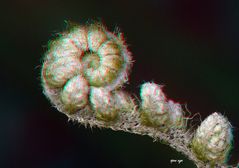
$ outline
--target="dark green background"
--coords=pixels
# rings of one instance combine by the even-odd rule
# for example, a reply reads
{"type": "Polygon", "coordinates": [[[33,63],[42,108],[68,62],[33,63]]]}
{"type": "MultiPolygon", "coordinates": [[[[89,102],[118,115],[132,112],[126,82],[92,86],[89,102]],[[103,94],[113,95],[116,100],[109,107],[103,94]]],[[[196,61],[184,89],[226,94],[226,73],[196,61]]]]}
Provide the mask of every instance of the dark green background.
{"type": "MultiPolygon", "coordinates": [[[[192,115],[198,112],[203,119],[214,111],[221,112],[227,116],[234,127],[235,141],[235,147],[230,163],[235,163],[239,157],[238,137],[239,115],[239,36],[239,1],[225,0],[148,0],[136,1],[118,0],[112,1],[98,0],[70,0],[66,1],[26,0],[1,2],[0,7],[1,20],[0,25],[1,34],[0,39],[0,61],[1,65],[0,78],[0,132],[0,167],[5,168],[31,167],[36,168],[62,168],[85,167],[124,167],[128,168],[161,167],[194,167],[193,163],[167,146],[159,143],[155,143],[147,136],[132,135],[127,133],[104,130],[85,128],[76,123],[68,122],[67,117],[53,108],[42,93],[39,76],[42,56],[46,50],[47,43],[56,33],[64,30],[66,26],[64,21],[67,20],[78,23],[84,23],[90,19],[102,20],[112,32],[117,25],[124,34],[135,61],[126,90],[139,96],[139,85],[146,81],[151,81],[165,85],[164,90],[168,97],[187,106],[192,115]],[[170,164],[170,159],[184,159],[182,165],[170,164]]],[[[200,119],[196,116],[194,124],[199,124],[200,119]]]]}

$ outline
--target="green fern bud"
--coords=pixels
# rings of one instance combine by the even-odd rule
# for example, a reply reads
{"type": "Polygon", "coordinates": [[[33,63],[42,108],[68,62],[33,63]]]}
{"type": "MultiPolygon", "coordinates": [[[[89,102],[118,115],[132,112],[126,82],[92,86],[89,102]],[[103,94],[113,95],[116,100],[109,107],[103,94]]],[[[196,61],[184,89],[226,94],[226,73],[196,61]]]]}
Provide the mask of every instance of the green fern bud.
{"type": "Polygon", "coordinates": [[[150,82],[143,84],[141,87],[140,95],[142,100],[141,107],[141,119],[142,123],[149,126],[153,126],[158,127],[163,130],[167,130],[168,127],[167,126],[169,122],[169,115],[166,100],[166,98],[162,90],[162,87],[154,83],[148,83],[150,82]]]}
{"type": "Polygon", "coordinates": [[[117,116],[117,109],[115,106],[115,100],[111,97],[113,97],[111,93],[104,88],[102,87],[100,88],[92,87],[90,93],[90,102],[94,112],[96,113],[96,118],[100,120],[107,121],[113,121],[117,116]]]}
{"type": "Polygon", "coordinates": [[[227,119],[228,118],[226,118],[220,114],[215,112],[206,118],[197,129],[196,132],[192,141],[192,146],[191,146],[193,151],[199,159],[206,162],[210,162],[211,165],[226,163],[228,155],[232,145],[232,129],[231,125],[227,119]]]}

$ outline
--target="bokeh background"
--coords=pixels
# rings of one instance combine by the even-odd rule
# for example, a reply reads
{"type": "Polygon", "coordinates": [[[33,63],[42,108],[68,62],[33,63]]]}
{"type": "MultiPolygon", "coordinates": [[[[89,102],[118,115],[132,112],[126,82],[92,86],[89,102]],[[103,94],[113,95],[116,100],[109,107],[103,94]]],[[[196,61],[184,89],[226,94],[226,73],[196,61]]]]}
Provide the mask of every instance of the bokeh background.
{"type": "MultiPolygon", "coordinates": [[[[70,0],[62,1],[54,0],[50,1],[44,0],[10,0],[6,2],[2,1],[0,7],[1,20],[0,25],[1,34],[0,41],[0,61],[1,65],[0,78],[0,136],[0,168],[59,168],[112,167],[116,168],[172,167],[196,167],[193,163],[167,146],[153,141],[147,136],[132,135],[127,133],[95,128],[85,128],[76,123],[68,122],[67,117],[53,108],[42,93],[40,77],[41,58],[47,48],[47,43],[56,33],[66,30],[65,20],[81,24],[86,22],[90,19],[101,20],[112,31],[118,26],[124,34],[135,61],[130,78],[130,84],[126,85],[125,89],[139,96],[139,86],[145,81],[153,81],[159,84],[165,85],[164,90],[169,98],[186,105],[192,114],[201,113],[201,119],[216,111],[221,112],[227,116],[234,127],[235,147],[232,152],[232,156],[229,162],[234,165],[239,159],[239,138],[238,134],[239,120],[239,28],[239,1],[234,0],[142,0],[138,1],[118,0],[113,1],[99,0],[70,0]],[[184,159],[180,165],[170,164],[170,159],[184,159]]],[[[200,122],[200,117],[196,116],[194,121],[196,125],[200,122]]]]}

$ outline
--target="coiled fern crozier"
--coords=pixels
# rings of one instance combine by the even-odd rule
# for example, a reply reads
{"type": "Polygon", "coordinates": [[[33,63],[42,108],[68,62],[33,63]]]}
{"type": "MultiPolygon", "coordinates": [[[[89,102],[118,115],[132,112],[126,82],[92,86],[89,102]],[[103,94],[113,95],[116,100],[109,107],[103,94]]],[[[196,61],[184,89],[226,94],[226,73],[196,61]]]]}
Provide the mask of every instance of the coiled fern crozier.
{"type": "Polygon", "coordinates": [[[187,119],[180,104],[167,99],[162,90],[162,86],[149,82],[142,84],[140,94],[141,102],[136,102],[133,96],[122,89],[123,84],[128,81],[129,72],[132,65],[132,57],[125,43],[122,33],[118,32],[111,33],[105,26],[98,22],[96,23],[81,25],[74,25],[64,32],[58,38],[50,41],[48,50],[45,54],[41,74],[42,85],[45,95],[58,110],[68,116],[70,120],[75,120],[81,124],[86,125],[109,128],[142,135],[147,135],[156,140],[161,140],[165,142],[170,146],[185,155],[199,167],[227,167],[226,161],[230,150],[232,146],[232,127],[226,117],[216,112],[208,116],[194,132],[187,130],[187,119]]]}

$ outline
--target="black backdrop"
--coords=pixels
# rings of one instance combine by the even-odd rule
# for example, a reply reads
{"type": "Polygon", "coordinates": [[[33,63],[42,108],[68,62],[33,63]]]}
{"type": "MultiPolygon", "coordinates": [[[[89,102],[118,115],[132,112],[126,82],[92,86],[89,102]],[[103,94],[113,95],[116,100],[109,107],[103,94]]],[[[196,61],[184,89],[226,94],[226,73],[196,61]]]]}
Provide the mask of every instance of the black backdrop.
{"type": "MultiPolygon", "coordinates": [[[[65,29],[64,19],[78,23],[84,23],[90,19],[102,20],[112,32],[117,25],[124,34],[135,61],[126,90],[139,96],[139,85],[146,81],[151,81],[165,85],[164,90],[168,97],[183,104],[187,104],[188,109],[194,114],[200,112],[202,120],[214,111],[221,112],[227,116],[234,127],[235,145],[230,163],[235,163],[239,156],[238,139],[239,103],[239,57],[238,53],[239,35],[239,1],[198,0],[194,1],[186,0],[151,0],[134,1],[120,0],[110,1],[102,0],[98,1],[88,0],[84,1],[78,0],[57,1],[33,0],[9,1],[0,3],[0,14],[1,18],[0,27],[1,32],[0,41],[1,68],[0,75],[0,120],[0,167],[7,168],[17,167],[50,168],[97,167],[124,167],[128,168],[159,167],[196,167],[190,161],[167,146],[159,143],[154,143],[148,136],[141,136],[107,130],[85,128],[76,123],[68,122],[67,117],[60,113],[52,107],[42,93],[39,76],[42,56],[46,50],[47,43],[54,34],[65,29]],[[183,163],[176,165],[170,164],[170,159],[183,159],[183,163]]],[[[197,124],[200,118],[195,118],[197,124]]]]}

